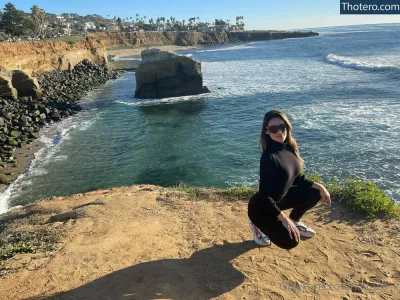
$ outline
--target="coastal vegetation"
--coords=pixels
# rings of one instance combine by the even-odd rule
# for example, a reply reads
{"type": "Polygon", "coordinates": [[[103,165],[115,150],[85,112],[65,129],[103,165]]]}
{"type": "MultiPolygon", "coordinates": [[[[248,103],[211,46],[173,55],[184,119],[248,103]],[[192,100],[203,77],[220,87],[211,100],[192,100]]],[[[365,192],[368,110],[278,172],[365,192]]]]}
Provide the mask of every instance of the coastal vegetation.
{"type": "MultiPolygon", "coordinates": [[[[341,181],[334,176],[329,182],[324,183],[331,195],[332,202],[336,202],[342,204],[351,212],[369,219],[386,218],[396,218],[400,217],[400,209],[392,199],[381,189],[377,185],[370,181],[353,176],[349,176],[341,181]]],[[[248,201],[251,196],[258,191],[256,188],[247,186],[240,186],[224,189],[216,189],[215,193],[227,200],[237,200],[248,201]]],[[[190,197],[195,198],[203,194],[204,189],[195,187],[188,186],[182,183],[176,187],[186,192],[190,197]]],[[[322,178],[316,173],[308,173],[307,177],[316,182],[322,182],[322,178]]]]}

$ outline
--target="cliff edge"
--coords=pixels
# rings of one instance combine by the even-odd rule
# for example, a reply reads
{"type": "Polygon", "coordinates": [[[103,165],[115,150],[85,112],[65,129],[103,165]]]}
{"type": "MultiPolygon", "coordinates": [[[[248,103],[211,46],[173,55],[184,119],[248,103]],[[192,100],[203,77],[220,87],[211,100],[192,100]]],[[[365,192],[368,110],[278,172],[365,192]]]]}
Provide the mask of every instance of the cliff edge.
{"type": "Polygon", "coordinates": [[[9,226],[13,231],[12,239],[22,239],[24,231],[41,232],[41,241],[46,241],[43,231],[59,232],[61,236],[56,246],[50,250],[16,254],[3,265],[3,276],[0,280],[0,299],[205,299],[400,299],[399,233],[400,225],[399,220],[366,222],[351,215],[335,203],[329,208],[319,204],[303,219],[317,231],[316,237],[302,242],[298,247],[289,251],[280,249],[275,246],[260,248],[252,240],[247,223],[247,202],[224,196],[214,190],[200,189],[193,193],[183,189],[169,189],[145,184],[97,191],[65,197],[58,197],[11,211],[0,220],[3,236],[9,226]]]}
{"type": "Polygon", "coordinates": [[[58,70],[71,70],[80,62],[86,59],[100,65],[108,63],[106,50],[103,44],[95,40],[90,39],[86,41],[71,42],[53,41],[29,41],[13,43],[0,43],[0,67],[9,70],[23,70],[29,74],[58,70]]]}

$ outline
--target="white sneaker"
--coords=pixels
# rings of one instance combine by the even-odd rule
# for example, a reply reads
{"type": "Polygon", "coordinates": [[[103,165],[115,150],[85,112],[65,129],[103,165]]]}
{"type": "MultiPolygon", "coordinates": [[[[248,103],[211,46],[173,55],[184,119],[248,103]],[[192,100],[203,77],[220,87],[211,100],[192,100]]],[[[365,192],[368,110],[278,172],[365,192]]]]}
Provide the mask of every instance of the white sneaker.
{"type": "Polygon", "coordinates": [[[254,240],[258,245],[263,246],[268,246],[271,244],[270,240],[267,235],[266,235],[262,232],[249,220],[249,226],[254,238],[254,240]]]}
{"type": "Polygon", "coordinates": [[[316,232],[312,229],[306,226],[303,222],[299,221],[294,221],[294,223],[299,230],[300,232],[300,236],[308,238],[314,237],[316,234],[316,232]]]}

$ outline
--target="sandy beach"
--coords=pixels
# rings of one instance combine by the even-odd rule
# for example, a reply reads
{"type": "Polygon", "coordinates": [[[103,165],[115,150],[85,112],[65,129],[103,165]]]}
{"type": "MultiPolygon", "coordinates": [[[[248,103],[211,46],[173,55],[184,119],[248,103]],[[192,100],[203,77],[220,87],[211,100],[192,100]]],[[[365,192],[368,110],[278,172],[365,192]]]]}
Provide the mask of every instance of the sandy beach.
{"type": "Polygon", "coordinates": [[[127,49],[118,49],[108,48],[107,51],[109,55],[115,55],[119,57],[138,56],[140,56],[141,52],[142,51],[149,48],[157,48],[163,51],[170,51],[189,50],[196,49],[199,47],[193,46],[183,46],[169,45],[166,45],[162,46],[146,47],[142,47],[127,49]]]}
{"type": "Polygon", "coordinates": [[[316,230],[317,234],[314,238],[302,241],[298,247],[289,251],[283,250],[273,245],[269,247],[258,247],[253,241],[247,223],[247,202],[224,198],[211,190],[201,190],[196,198],[190,197],[185,191],[146,185],[132,186],[102,190],[39,202],[12,212],[21,215],[31,212],[30,216],[13,220],[14,232],[21,230],[58,230],[65,234],[57,251],[17,254],[8,261],[8,273],[0,281],[0,299],[222,299],[303,299],[400,299],[400,257],[399,220],[378,220],[369,222],[351,215],[336,202],[329,208],[321,204],[306,215],[304,221],[316,230]],[[73,211],[78,212],[79,218],[65,221],[45,223],[52,214],[73,211]],[[96,201],[95,205],[79,206],[96,201]]]}
{"type": "MultiPolygon", "coordinates": [[[[0,168],[0,173],[6,176],[7,180],[14,181],[19,175],[23,173],[29,168],[31,161],[35,158],[35,154],[44,146],[39,140],[36,140],[31,143],[26,145],[21,148],[17,148],[14,156],[18,162],[16,165],[12,163],[8,163],[5,168],[0,168]]],[[[4,188],[4,185],[0,185],[0,190],[4,188]]]]}

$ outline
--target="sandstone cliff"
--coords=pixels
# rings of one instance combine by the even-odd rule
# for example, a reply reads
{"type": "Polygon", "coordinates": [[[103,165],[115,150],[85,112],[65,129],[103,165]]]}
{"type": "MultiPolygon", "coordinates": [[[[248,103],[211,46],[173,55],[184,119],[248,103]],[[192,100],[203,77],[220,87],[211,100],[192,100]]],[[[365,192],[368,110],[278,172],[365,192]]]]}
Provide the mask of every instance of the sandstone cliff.
{"type": "Polygon", "coordinates": [[[103,64],[108,63],[106,51],[102,43],[94,40],[87,41],[71,42],[35,41],[31,41],[12,43],[0,43],[0,67],[9,70],[23,70],[29,74],[48,71],[59,70],[66,70],[71,69],[80,62],[86,59],[98,64],[103,64]]]}
{"type": "Polygon", "coordinates": [[[91,35],[95,38],[102,40],[104,44],[108,47],[121,44],[130,44],[136,47],[145,46],[175,45],[182,46],[204,46],[237,42],[243,42],[267,40],[278,39],[291,38],[306,37],[318,35],[318,33],[310,32],[296,32],[274,31],[248,31],[246,32],[164,32],[121,32],[99,33],[91,35]]]}

